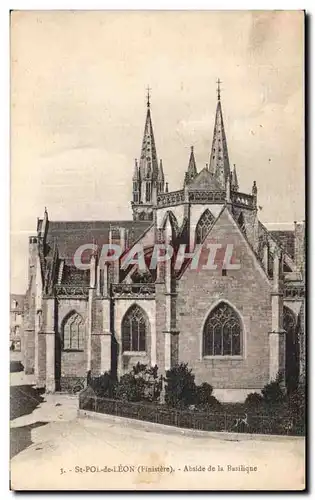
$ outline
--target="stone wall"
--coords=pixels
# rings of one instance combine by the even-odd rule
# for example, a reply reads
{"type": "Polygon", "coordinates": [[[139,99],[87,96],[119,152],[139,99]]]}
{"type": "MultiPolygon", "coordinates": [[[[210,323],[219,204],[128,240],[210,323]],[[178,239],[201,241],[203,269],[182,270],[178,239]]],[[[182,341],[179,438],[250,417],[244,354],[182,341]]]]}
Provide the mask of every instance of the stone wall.
{"type": "Polygon", "coordinates": [[[211,233],[211,241],[216,241],[223,244],[232,243],[235,255],[241,266],[239,270],[227,270],[227,276],[222,276],[222,269],[201,271],[187,270],[182,277],[178,285],[177,310],[179,337],[179,361],[187,362],[195,374],[197,384],[206,381],[218,389],[260,389],[268,382],[269,372],[269,344],[268,334],[271,328],[271,310],[270,287],[268,280],[237,226],[231,220],[231,216],[224,212],[211,233]],[[210,310],[223,299],[234,308],[240,316],[243,327],[243,351],[241,357],[203,357],[202,349],[203,341],[203,327],[210,310]]]}

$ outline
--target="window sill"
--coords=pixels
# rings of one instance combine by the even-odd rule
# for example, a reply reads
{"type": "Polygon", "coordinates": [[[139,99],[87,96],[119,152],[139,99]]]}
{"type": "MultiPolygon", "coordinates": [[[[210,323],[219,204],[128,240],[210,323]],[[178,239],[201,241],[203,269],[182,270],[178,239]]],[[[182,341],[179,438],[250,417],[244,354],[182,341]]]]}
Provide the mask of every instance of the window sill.
{"type": "Polygon", "coordinates": [[[205,355],[207,356],[203,356],[202,359],[209,360],[243,360],[245,356],[241,355],[205,355]]]}
{"type": "Polygon", "coordinates": [[[125,351],[121,354],[128,356],[138,356],[143,357],[147,355],[147,352],[145,351],[125,351]]]}
{"type": "Polygon", "coordinates": [[[84,352],[84,349],[62,349],[62,352],[73,353],[80,352],[84,352]]]}

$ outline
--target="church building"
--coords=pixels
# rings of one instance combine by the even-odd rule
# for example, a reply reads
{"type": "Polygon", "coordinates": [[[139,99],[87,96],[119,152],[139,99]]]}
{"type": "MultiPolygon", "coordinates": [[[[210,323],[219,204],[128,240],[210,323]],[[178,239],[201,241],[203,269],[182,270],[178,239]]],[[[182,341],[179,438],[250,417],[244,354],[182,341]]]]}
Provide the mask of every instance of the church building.
{"type": "Polygon", "coordinates": [[[304,223],[295,223],[293,231],[269,231],[258,219],[258,189],[254,180],[251,193],[244,193],[239,185],[236,168],[230,162],[219,87],[212,142],[209,141],[209,159],[205,167],[198,171],[192,146],[181,185],[177,191],[169,191],[162,163],[156,149],[149,95],[140,155],[133,167],[131,208],[133,217],[127,221],[51,221],[46,208],[43,217],[38,219],[36,233],[29,237],[29,271],[22,339],[25,373],[35,373],[37,387],[45,387],[47,392],[72,391],[79,381],[85,383],[88,371],[94,376],[110,371],[119,377],[130,370],[138,362],[157,366],[162,374],[177,363],[188,363],[196,377],[196,383],[209,382],[214,388],[214,395],[222,402],[243,401],[249,392],[258,392],[270,381],[280,375],[288,390],[292,390],[303,379],[305,370],[304,303],[304,223]],[[122,257],[101,267],[100,252],[90,253],[88,270],[75,266],[74,255],[79,246],[93,243],[98,247],[108,242],[118,243],[124,251],[140,244],[144,249],[146,259],[152,255],[154,244],[171,244],[175,252],[185,243],[187,251],[181,267],[175,269],[174,261],[159,262],[157,268],[141,272],[134,263],[126,267],[122,265],[122,257]],[[205,248],[214,245],[233,248],[233,259],[239,266],[216,265],[211,269],[192,269],[191,262],[196,244],[205,248]]]}

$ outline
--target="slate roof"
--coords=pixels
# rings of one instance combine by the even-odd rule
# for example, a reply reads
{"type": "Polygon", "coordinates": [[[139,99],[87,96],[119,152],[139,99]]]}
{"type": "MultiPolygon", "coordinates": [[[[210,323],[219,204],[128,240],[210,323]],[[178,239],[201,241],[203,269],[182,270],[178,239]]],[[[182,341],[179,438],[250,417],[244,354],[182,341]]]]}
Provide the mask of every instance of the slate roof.
{"type": "Polygon", "coordinates": [[[295,247],[295,237],[294,232],[293,230],[289,231],[285,230],[281,231],[282,230],[279,230],[275,231],[269,231],[272,236],[278,241],[289,256],[294,259],[295,247]]]}
{"type": "Polygon", "coordinates": [[[94,243],[100,247],[104,244],[109,243],[109,232],[110,226],[125,227],[129,232],[129,239],[133,241],[137,240],[152,223],[152,221],[135,221],[130,220],[126,221],[48,221],[48,227],[46,241],[48,245],[48,252],[53,246],[55,242],[57,246],[59,258],[64,260],[69,263],[73,261],[73,257],[78,247],[85,244],[94,243]]]}

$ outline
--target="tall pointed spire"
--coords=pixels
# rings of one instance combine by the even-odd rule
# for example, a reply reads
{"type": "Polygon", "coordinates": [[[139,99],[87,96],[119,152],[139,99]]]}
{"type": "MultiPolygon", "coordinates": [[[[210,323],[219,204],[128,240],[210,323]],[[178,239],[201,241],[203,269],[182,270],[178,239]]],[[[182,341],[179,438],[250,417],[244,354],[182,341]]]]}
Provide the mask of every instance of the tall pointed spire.
{"type": "Polygon", "coordinates": [[[151,114],[150,89],[148,87],[146,97],[146,115],[145,124],[142,142],[140,158],[138,164],[135,164],[133,178],[133,194],[132,207],[134,220],[152,220],[154,208],[157,202],[157,194],[164,191],[164,174],[162,164],[159,167],[156,149],[151,114]]]}
{"type": "Polygon", "coordinates": [[[217,104],[215,121],[212,145],[211,153],[210,155],[209,170],[224,190],[225,188],[227,179],[230,174],[229,158],[226,138],[224,126],[222,109],[221,102],[221,89],[220,85],[222,82],[218,79],[217,96],[217,104]]]}
{"type": "Polygon", "coordinates": [[[194,153],[194,148],[195,147],[191,146],[191,151],[188,166],[187,170],[185,174],[184,185],[185,185],[191,182],[197,175],[197,171],[194,153]]]}
{"type": "Polygon", "coordinates": [[[237,174],[236,170],[236,166],[234,163],[234,167],[232,172],[231,185],[231,189],[234,191],[238,191],[239,187],[237,174]]]}
{"type": "Polygon", "coordinates": [[[158,163],[154,135],[152,122],[151,118],[150,99],[150,90],[148,87],[147,98],[147,111],[144,132],[142,144],[139,169],[140,169],[141,180],[148,179],[152,180],[156,180],[158,176],[158,163]]]}

